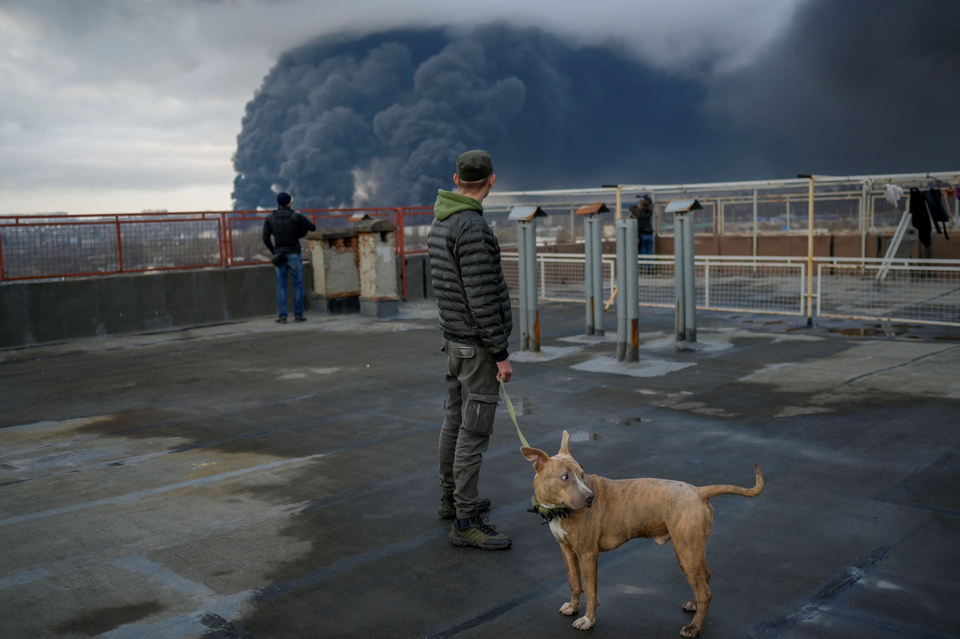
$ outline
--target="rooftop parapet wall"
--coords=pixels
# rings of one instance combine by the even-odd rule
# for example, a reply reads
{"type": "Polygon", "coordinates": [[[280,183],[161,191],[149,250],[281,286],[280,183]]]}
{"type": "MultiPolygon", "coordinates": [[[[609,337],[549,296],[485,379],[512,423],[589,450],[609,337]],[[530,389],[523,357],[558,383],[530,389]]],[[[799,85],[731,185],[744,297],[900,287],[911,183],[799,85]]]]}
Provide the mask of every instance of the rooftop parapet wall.
{"type": "MultiPolygon", "coordinates": [[[[226,269],[219,268],[53,281],[14,283],[0,286],[0,349],[71,339],[123,334],[215,323],[276,314],[276,282],[274,266],[268,265],[226,269]]],[[[304,268],[305,290],[312,290],[312,271],[304,268]]],[[[288,299],[292,299],[292,290],[288,290],[288,299]]],[[[310,310],[309,295],[305,303],[310,310]]]]}

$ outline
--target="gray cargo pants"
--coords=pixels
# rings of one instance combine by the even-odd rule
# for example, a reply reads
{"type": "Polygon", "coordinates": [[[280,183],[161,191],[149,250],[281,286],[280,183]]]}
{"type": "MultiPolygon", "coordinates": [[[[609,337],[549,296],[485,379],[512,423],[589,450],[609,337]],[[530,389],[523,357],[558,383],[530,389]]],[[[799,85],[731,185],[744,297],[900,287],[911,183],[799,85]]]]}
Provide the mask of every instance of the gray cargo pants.
{"type": "Polygon", "coordinates": [[[445,417],[439,438],[439,467],[440,483],[444,494],[454,494],[458,518],[466,519],[478,516],[478,482],[483,453],[487,450],[499,398],[498,365],[486,348],[443,339],[443,349],[447,353],[448,371],[445,378],[447,392],[444,405],[445,417]]]}

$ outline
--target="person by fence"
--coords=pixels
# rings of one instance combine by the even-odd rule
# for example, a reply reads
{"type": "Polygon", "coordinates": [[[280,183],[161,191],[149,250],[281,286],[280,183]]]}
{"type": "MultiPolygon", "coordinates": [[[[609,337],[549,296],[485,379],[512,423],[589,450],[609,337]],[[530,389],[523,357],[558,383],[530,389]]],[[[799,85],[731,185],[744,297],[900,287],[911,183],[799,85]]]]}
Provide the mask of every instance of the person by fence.
{"type": "Polygon", "coordinates": [[[288,314],[287,305],[287,286],[288,272],[292,278],[294,289],[294,309],[295,321],[300,322],[305,321],[304,312],[303,261],[302,259],[300,240],[307,232],[316,230],[315,225],[303,215],[292,210],[289,206],[292,200],[290,195],[284,192],[277,195],[278,208],[265,218],[262,236],[263,242],[274,257],[272,261],[276,269],[277,283],[278,323],[286,323],[288,314]]]}

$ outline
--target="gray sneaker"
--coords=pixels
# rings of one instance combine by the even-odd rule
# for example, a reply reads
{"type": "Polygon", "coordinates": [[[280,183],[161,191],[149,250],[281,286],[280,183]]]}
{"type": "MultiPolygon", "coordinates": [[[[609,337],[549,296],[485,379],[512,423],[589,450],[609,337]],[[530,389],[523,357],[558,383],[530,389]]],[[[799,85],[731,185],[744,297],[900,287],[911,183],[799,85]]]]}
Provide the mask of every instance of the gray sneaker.
{"type": "MultiPolygon", "coordinates": [[[[455,502],[452,496],[443,495],[437,511],[439,516],[444,519],[454,519],[456,516],[456,509],[455,502]]],[[[479,501],[477,512],[483,512],[489,510],[491,503],[490,499],[482,498],[479,501]]]]}
{"type": "Polygon", "coordinates": [[[494,526],[487,524],[487,518],[482,518],[478,516],[470,520],[469,526],[463,530],[459,529],[456,522],[452,526],[448,539],[452,545],[462,547],[472,547],[484,550],[501,550],[509,548],[512,542],[508,536],[496,532],[494,526]]]}

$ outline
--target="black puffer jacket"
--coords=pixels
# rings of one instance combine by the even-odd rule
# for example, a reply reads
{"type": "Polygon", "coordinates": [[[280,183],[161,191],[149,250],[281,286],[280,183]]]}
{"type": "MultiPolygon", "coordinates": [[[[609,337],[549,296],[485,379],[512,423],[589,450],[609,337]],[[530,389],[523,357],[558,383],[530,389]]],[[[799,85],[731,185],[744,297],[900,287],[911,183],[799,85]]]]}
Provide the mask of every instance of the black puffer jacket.
{"type": "Polygon", "coordinates": [[[316,226],[301,214],[285,206],[281,206],[265,218],[262,235],[262,240],[273,255],[277,252],[284,253],[301,253],[300,238],[304,237],[307,232],[316,230],[316,226]],[[271,243],[271,234],[275,240],[271,243]]]}
{"type": "Polygon", "coordinates": [[[474,199],[441,190],[435,211],[436,217],[429,232],[428,245],[433,287],[440,313],[440,327],[446,334],[481,345],[499,361],[506,359],[509,336],[512,330],[512,318],[509,294],[500,264],[500,249],[497,239],[482,216],[482,208],[474,199]]]}

